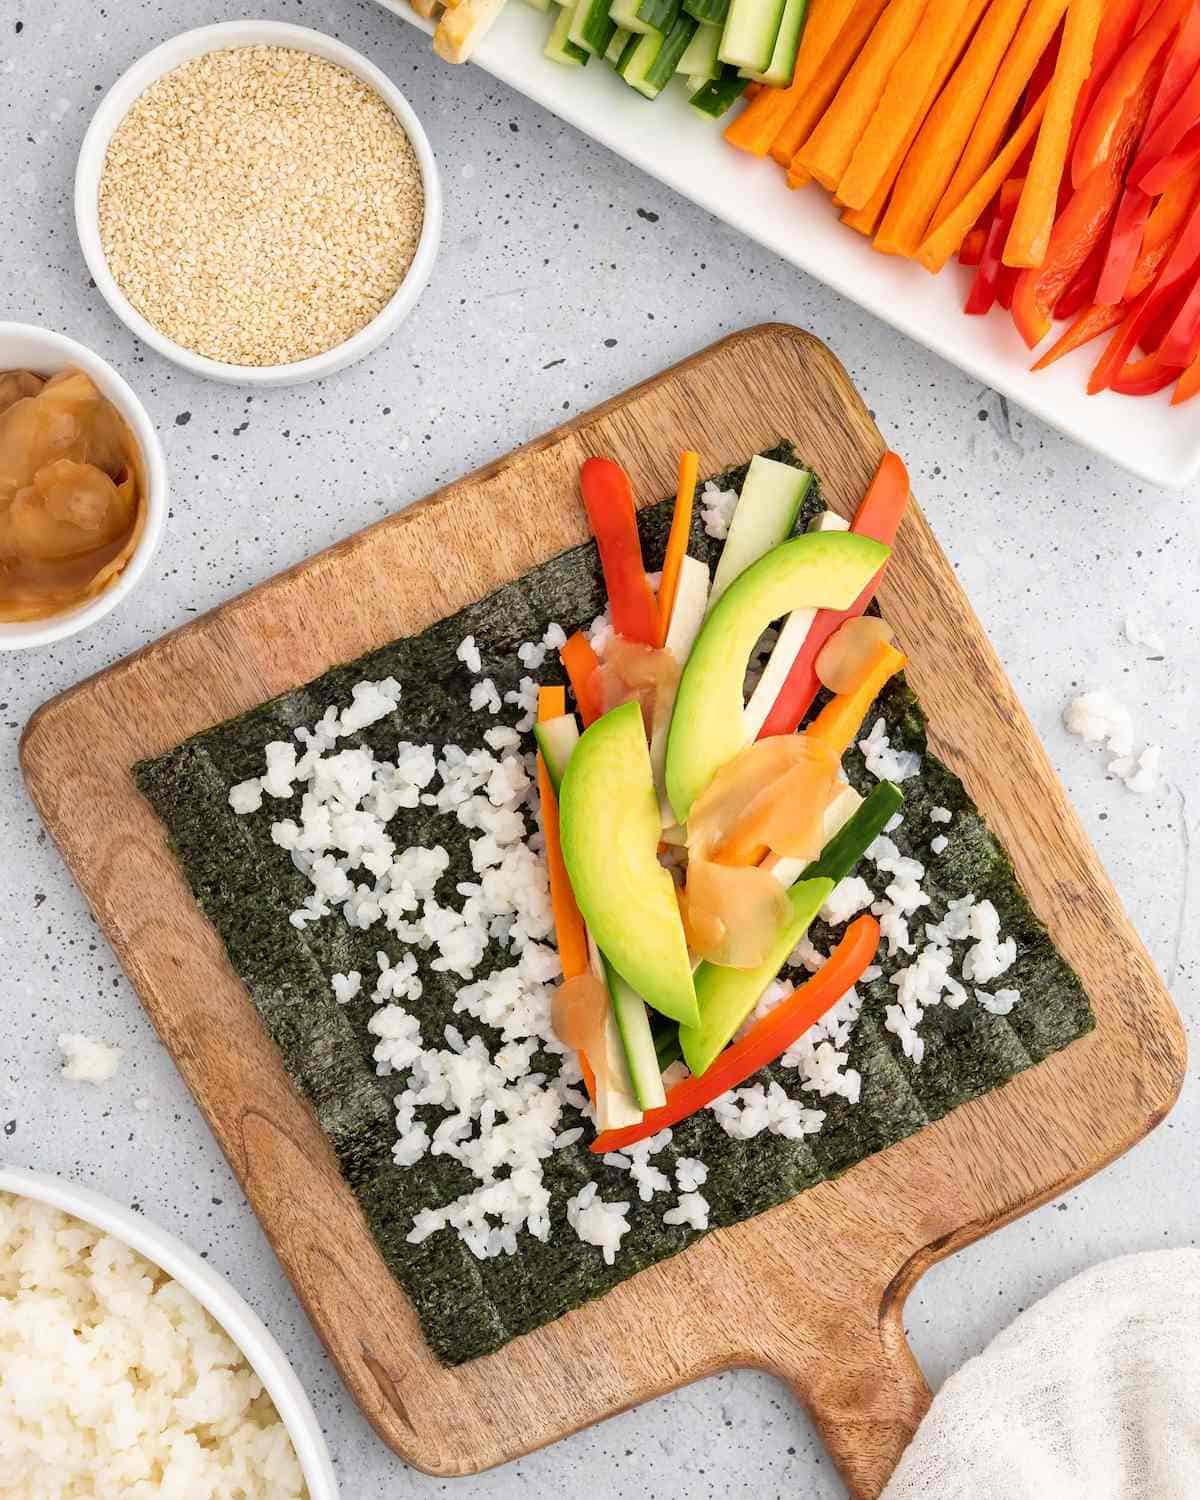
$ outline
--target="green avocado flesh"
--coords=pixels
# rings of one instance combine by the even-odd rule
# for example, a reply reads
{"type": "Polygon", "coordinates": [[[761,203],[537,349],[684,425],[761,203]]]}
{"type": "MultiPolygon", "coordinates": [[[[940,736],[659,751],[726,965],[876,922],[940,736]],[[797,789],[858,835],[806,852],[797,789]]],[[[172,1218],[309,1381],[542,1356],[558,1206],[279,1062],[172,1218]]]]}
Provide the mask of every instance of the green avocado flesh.
{"type": "Polygon", "coordinates": [[[700,1015],[698,1027],[680,1026],[679,1035],[683,1057],[693,1074],[701,1074],[709,1068],[752,1011],[818,913],[833,888],[833,880],[820,878],[798,882],[787,891],[792,913],[762,964],[752,969],[737,969],[702,963],[695,973],[695,986],[700,1015]]]}
{"type": "Polygon", "coordinates": [[[632,701],[614,709],[588,727],[574,749],[563,776],[560,797],[560,832],[563,856],[577,903],[597,946],[619,974],[652,1008],[682,1024],[697,1025],[699,1015],[688,952],[673,881],[656,856],[662,826],[640,706],[632,701]]]}
{"type": "MultiPolygon", "coordinates": [[[[956,776],[928,750],[923,712],[902,676],[887,686],[866,722],[884,717],[892,748],[921,755],[921,773],[904,782],[904,823],[889,835],[902,854],[923,860],[931,902],[919,919],[939,923],[950,901],[969,891],[992,900],[1019,951],[1006,983],[1020,990],[1023,1000],[1003,1017],[973,1004],[928,1010],[922,1026],[925,1060],[915,1067],[884,1023],[897,971],[912,959],[880,949],[878,977],[858,985],[864,1008],[847,1044],[848,1065],[862,1077],[859,1102],[805,1092],[798,1070],[773,1065],[755,1077],[824,1112],[821,1131],[796,1140],[766,1132],[749,1141],[729,1137],[710,1109],[682,1121],[652,1162],[670,1178],[680,1157],[707,1163],[710,1231],[663,1222],[674,1194],[642,1201],[627,1173],[591,1154],[592,1126],[572,1105],[564,1109],[560,1128],[582,1131],[544,1163],[552,1231],[546,1243],[521,1230],[517,1253],[478,1261],[450,1229],[411,1243],[414,1214],[451,1203],[476,1182],[460,1163],[444,1153],[403,1168],[392,1159],[399,1078],[376,1074],[371,977],[381,948],[395,961],[402,947],[378,926],[356,929],[335,917],[297,929],[287,919],[311,889],[270,833],[275,819],[296,815],[296,804],[266,798],[260,811],[238,818],[228,806],[230,786],[262,772],[265,745],[348,704],[354,683],[395,675],[404,685],[399,711],[339,741],[394,758],[398,740],[479,749],[493,723],[514,724],[522,710],[506,702],[498,716],[469,710],[473,675],[457,655],[462,638],[472,634],[499,693],[518,693],[527,670],[516,655],[521,642],[539,640],[554,620],[570,633],[604,610],[605,591],[596,548],[590,542],[562,553],[454,615],[319,676],[134,768],[131,774],[169,835],[171,848],[298,1093],[311,1108],[386,1265],[411,1304],[434,1356],[451,1365],[490,1353],[716,1232],[838,1175],[1064,1047],[1094,1025],[1086,994],[1033,912],[1002,849],[956,776]],[[567,1224],[567,1203],[590,1180],[607,1202],[629,1201],[628,1226],[611,1265],[567,1224]],[[363,973],[362,993],[344,1006],[333,996],[332,974],[363,973]],[[942,855],[929,854],[934,829],[949,839],[942,855]],[[951,824],[930,823],[931,809],[950,809],[951,824]]],[[[455,1008],[461,978],[431,966],[432,954],[410,949],[417,958],[424,993],[407,1006],[431,1043],[450,1025],[496,1052],[500,1032],[455,1008]]],[[[458,882],[476,880],[469,831],[424,804],[399,811],[389,829],[399,845],[443,845],[450,859],[438,896],[451,901],[458,882]]],[[[638,515],[647,567],[659,567],[673,516],[669,498],[638,515]]],[[[706,533],[697,504],[688,553],[712,568],[721,545],[706,533]]],[[[864,797],[877,785],[855,748],[844,758],[848,778],[864,797]]],[[[893,877],[864,859],[856,869],[879,899],[893,877]]],[[[811,485],[796,523],[801,530],[824,508],[818,483],[811,485]]],[[[817,916],[808,935],[826,953],[842,935],[817,916]]],[[[480,975],[511,965],[512,956],[491,942],[480,975]]],[[[719,489],[740,491],[746,465],[711,476],[719,489]]],[[[538,1050],[530,1067],[554,1076],[560,1057],[538,1050]]],[[[537,674],[546,684],[564,681],[552,657],[537,674]]],[[[767,456],[800,466],[794,451],[782,444],[767,456]]],[[[425,1105],[420,1113],[431,1132],[445,1115],[425,1105]]],[[[953,720],[941,724],[945,742],[954,743],[953,720]]]]}
{"type": "Polygon", "coordinates": [[[798,608],[848,608],[887,559],[890,549],[872,539],[849,532],[832,531],[797,536],[774,548],[734,580],[709,614],[683,669],[673,711],[666,754],[666,787],[671,806],[681,823],[719,768],[734,757],[746,744],[743,722],[743,687],[749,658],[764,629],[798,608]]]}

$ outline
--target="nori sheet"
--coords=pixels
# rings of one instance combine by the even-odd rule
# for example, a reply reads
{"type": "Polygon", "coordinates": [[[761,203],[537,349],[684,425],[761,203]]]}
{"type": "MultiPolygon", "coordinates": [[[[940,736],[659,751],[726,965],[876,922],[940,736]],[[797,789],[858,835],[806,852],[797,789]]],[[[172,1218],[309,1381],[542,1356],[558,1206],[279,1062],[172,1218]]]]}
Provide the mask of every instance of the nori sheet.
{"type": "MultiPolygon", "coordinates": [[[[445,1204],[475,1184],[465,1167],[442,1155],[401,1170],[391,1159],[397,1077],[376,1077],[367,1025],[378,949],[399,957],[399,944],[382,926],[359,932],[336,916],[295,930],[287,918],[310,891],[285,851],[272,844],[269,827],[291,807],[267,797],[260,812],[239,818],[228,808],[228,787],[262,771],[264,744],[318,720],[328,704],[346,704],[357,681],[394,675],[404,686],[399,712],[351,738],[386,757],[400,740],[477,747],[486,728],[518,716],[508,705],[498,717],[467,711],[472,676],[454,654],[462,638],[473,634],[488,674],[503,695],[527,675],[515,655],[520,642],[538,639],[552,620],[569,630],[590,621],[606,603],[596,549],[590,543],[567,551],[449,619],[340,668],[133,768],[136,783],[161,818],[198,903],[217,930],[296,1086],[311,1103],[387,1263],[413,1303],[430,1346],[448,1364],[482,1355],[570,1310],[701,1236],[661,1222],[668,1196],[643,1204],[628,1176],[590,1155],[583,1140],[543,1164],[552,1200],[553,1233],[547,1245],[522,1232],[519,1254],[478,1262],[450,1229],[414,1247],[405,1239],[418,1208],[445,1204]],[[565,1201],[591,1177],[606,1200],[629,1200],[629,1226],[612,1268],[566,1226],[565,1201]],[[354,969],[365,975],[362,996],[345,1007],[334,1002],[329,976],[354,969]]],[[[948,901],[969,892],[992,899],[1019,955],[1001,983],[1021,989],[1022,1001],[1006,1018],[990,1015],[972,1001],[954,1011],[942,1005],[925,1014],[925,1061],[914,1068],[882,1022],[894,994],[886,977],[905,959],[880,958],[884,976],[862,987],[865,1006],[850,1044],[850,1065],[863,1075],[862,1097],[855,1106],[801,1091],[795,1071],[772,1067],[765,1073],[827,1117],[819,1134],[795,1141],[768,1134],[734,1141],[706,1111],[682,1123],[655,1163],[669,1173],[677,1156],[702,1156],[711,1167],[704,1191],[714,1229],[754,1215],[884,1149],[1091,1030],[1094,1021],[1082,986],[1054,948],[1017,883],[1008,860],[954,775],[926,751],[924,714],[904,681],[897,678],[879,698],[893,746],[922,752],[922,775],[904,783],[903,824],[892,836],[901,851],[923,860],[932,905],[913,920],[940,920],[948,901]],[[930,824],[929,810],[940,805],[955,813],[951,825],[930,824]],[[949,840],[941,856],[927,847],[938,832],[949,840]]],[[[399,846],[440,843],[452,856],[441,889],[472,877],[468,834],[454,819],[420,808],[399,813],[391,827],[399,846]]],[[[431,1041],[452,1021],[466,1037],[489,1029],[452,1010],[459,979],[422,966],[423,997],[408,1004],[431,1041]]],[[[672,507],[665,501],[641,513],[645,557],[661,558],[672,507]]],[[[711,563],[721,548],[703,530],[697,507],[690,550],[711,563]]],[[[864,791],[871,781],[856,750],[846,757],[847,774],[864,791]]],[[[822,506],[814,483],[797,524],[801,530],[822,506]]],[[[888,880],[866,861],[859,872],[881,893],[888,880]]],[[[810,936],[823,949],[837,940],[818,920],[810,936]]],[[[746,466],[720,475],[719,484],[740,489],[746,466]]],[[[490,949],[476,977],[511,957],[490,949]]],[[[552,655],[538,674],[542,681],[562,680],[552,655]]],[[[768,456],[798,464],[790,444],[782,444],[768,456]]],[[[539,1052],[533,1066],[553,1069],[555,1060],[539,1052]]]]}

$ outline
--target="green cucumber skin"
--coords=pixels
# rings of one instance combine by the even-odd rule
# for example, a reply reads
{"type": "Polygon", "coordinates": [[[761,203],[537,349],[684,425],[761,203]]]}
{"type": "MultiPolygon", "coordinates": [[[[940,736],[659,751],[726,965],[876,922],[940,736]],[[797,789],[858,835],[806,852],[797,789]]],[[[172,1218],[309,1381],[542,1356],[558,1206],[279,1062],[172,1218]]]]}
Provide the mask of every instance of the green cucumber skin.
{"type": "MultiPolygon", "coordinates": [[[[676,71],[691,78],[705,79],[719,76],[721,66],[716,57],[720,39],[720,27],[699,22],[692,40],[679,61],[676,71]]],[[[685,10],[683,14],[691,14],[685,10]]]]}
{"type": "MultiPolygon", "coordinates": [[[[818,859],[807,866],[799,877],[800,882],[825,877],[836,883],[850,875],[868,848],[903,804],[903,793],[895,784],[882,780],[870,793],[856,812],[827,844],[818,859]]],[[[677,1025],[660,1034],[655,1040],[660,1069],[665,1070],[673,1062],[682,1058],[677,1025]]]]}
{"type": "Polygon", "coordinates": [[[739,77],[736,69],[730,68],[724,71],[720,77],[711,80],[693,94],[689,101],[690,107],[715,120],[727,112],[748,87],[749,80],[739,77]]]}
{"type": "Polygon", "coordinates": [[[665,36],[672,30],[681,8],[681,0],[640,0],[637,10],[639,19],[665,36]]]}
{"type": "Polygon", "coordinates": [[[617,29],[616,22],[612,20],[608,12],[607,0],[577,0],[569,35],[572,43],[594,56],[603,56],[617,29]]]}
{"type": "Polygon", "coordinates": [[[646,83],[645,76],[653,64],[663,43],[663,36],[655,30],[631,38],[619,65],[618,70],[625,82],[648,99],[655,99],[660,90],[646,83]]]}
{"type": "Polygon", "coordinates": [[[609,9],[609,16],[618,28],[637,35],[646,35],[655,29],[641,19],[638,13],[642,0],[612,0],[609,9]]]}
{"type": "Polygon", "coordinates": [[[643,1111],[661,1106],[665,1100],[649,1011],[641,997],[621,979],[608,961],[603,962],[612,1006],[636,1103],[643,1111]]]}
{"type": "Polygon", "coordinates": [[[723,24],[727,16],[730,0],[683,0],[683,9],[701,22],[717,25],[723,24]]]}
{"type": "Polygon", "coordinates": [[[796,59],[807,18],[808,0],[785,0],[784,10],[771,59],[765,71],[751,74],[752,80],[773,87],[785,87],[791,82],[795,67],[796,59]]]}
{"type": "Polygon", "coordinates": [[[605,52],[605,59],[614,69],[618,67],[625,48],[632,34],[623,27],[616,26],[613,35],[605,52]]]}
{"type": "Polygon", "coordinates": [[[665,36],[661,47],[645,76],[646,85],[661,91],[675,74],[677,64],[693,37],[699,24],[693,17],[683,14],[679,14],[670,30],[665,36]]]}
{"type": "Polygon", "coordinates": [[[904,798],[901,789],[891,782],[881,781],[873,789],[854,814],[826,845],[818,858],[803,870],[798,879],[830,878],[836,883],[850,875],[867,849],[903,804],[904,798]]]}
{"type": "Polygon", "coordinates": [[[543,55],[549,59],[568,66],[585,66],[590,59],[589,54],[583,49],[576,46],[569,40],[569,32],[574,10],[569,6],[563,6],[558,9],[557,18],[543,50],[543,55]]]}
{"type": "Polygon", "coordinates": [[[731,0],[719,53],[722,61],[735,67],[758,71],[764,70],[770,65],[783,15],[786,0],[731,0]]]}

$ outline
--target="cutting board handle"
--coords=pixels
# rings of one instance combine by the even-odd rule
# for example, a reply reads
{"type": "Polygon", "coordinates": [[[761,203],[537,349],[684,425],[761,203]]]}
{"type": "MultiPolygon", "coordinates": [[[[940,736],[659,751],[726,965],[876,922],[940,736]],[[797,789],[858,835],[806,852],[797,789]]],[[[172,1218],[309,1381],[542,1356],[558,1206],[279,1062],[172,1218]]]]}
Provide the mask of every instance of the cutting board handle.
{"type": "Polygon", "coordinates": [[[877,1500],[928,1408],[932,1394],[906,1340],[901,1320],[902,1304],[886,1298],[872,1306],[849,1303],[835,1327],[827,1329],[824,1347],[813,1345],[797,1352],[796,1363],[774,1360],[774,1371],[787,1381],[811,1415],[847,1487],[851,1500],[877,1500]]]}

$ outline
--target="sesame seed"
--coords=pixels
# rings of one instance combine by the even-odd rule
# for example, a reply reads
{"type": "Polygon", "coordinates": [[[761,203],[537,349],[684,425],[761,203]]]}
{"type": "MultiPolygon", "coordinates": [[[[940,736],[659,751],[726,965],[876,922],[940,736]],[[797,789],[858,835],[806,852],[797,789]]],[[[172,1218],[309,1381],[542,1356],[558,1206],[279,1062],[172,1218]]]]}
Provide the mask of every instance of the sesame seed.
{"type": "Polygon", "coordinates": [[[133,306],[164,335],[195,353],[238,366],[274,366],[308,358],[338,346],[373,320],[400,286],[414,257],[423,225],[424,197],[419,163],[400,122],[377,92],[341,67],[299,49],[259,46],[211,51],[162,76],[135,101],[110,141],[99,191],[99,225],[103,249],[113,276],[133,306]]]}

